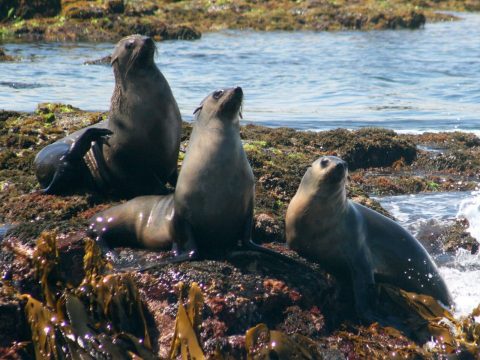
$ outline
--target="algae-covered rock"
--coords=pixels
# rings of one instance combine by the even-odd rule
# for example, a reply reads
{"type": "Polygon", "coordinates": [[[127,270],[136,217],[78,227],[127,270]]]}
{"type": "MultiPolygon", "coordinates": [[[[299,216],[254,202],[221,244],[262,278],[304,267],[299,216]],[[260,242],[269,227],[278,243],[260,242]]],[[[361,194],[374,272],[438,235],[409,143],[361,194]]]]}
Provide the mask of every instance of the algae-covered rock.
{"type": "MultiPolygon", "coordinates": [[[[369,198],[369,193],[387,190],[396,193],[408,191],[454,189],[460,175],[438,171],[433,174],[418,171],[417,162],[411,155],[418,145],[428,143],[425,137],[400,135],[388,130],[368,129],[361,131],[336,130],[316,133],[283,128],[275,129],[251,125],[241,127],[243,144],[256,177],[256,197],[254,242],[270,242],[267,246],[295,260],[298,264],[249,251],[237,252],[222,260],[188,262],[156,268],[151,266],[172,254],[120,248],[118,266],[132,270],[131,280],[100,274],[101,263],[98,251],[84,250],[86,221],[96,213],[122,200],[103,199],[95,194],[60,197],[40,194],[32,168],[33,157],[42,147],[80,128],[104,119],[107,114],[86,112],[68,105],[47,103],[39,105],[34,114],[0,111],[0,161],[0,222],[13,223],[0,247],[0,269],[16,291],[27,294],[41,304],[25,296],[22,301],[33,303],[37,316],[44,314],[45,304],[59,299],[59,295],[68,288],[70,293],[60,307],[65,310],[68,328],[50,324],[63,334],[77,334],[85,340],[85,327],[112,321],[113,329],[128,329],[134,338],[111,334],[105,324],[95,328],[92,339],[120,353],[126,347],[138,354],[144,350],[135,339],[141,336],[139,322],[130,322],[132,316],[121,316],[125,297],[135,305],[140,297],[147,310],[145,320],[154,353],[165,359],[173,350],[182,353],[182,346],[172,346],[179,333],[190,335],[179,340],[196,343],[206,357],[245,358],[249,352],[254,359],[272,351],[272,338],[283,343],[276,355],[289,354],[288,349],[298,349],[312,358],[371,358],[389,358],[394,350],[402,358],[433,358],[446,355],[444,350],[427,351],[397,331],[381,326],[361,327],[355,314],[351,292],[338,286],[337,282],[317,265],[301,259],[278,242],[283,241],[285,211],[307,167],[318,157],[327,154],[349,156],[355,170],[351,170],[348,197],[389,216],[378,203],[369,198]],[[203,306],[189,307],[188,293],[197,282],[203,306]],[[181,303],[184,308],[181,330],[174,333],[181,303]],[[45,259],[43,266],[32,266],[32,258],[45,259]],[[56,237],[41,235],[44,230],[56,230],[56,237]],[[44,241],[35,251],[34,244],[38,237],[44,241]],[[84,258],[88,271],[81,266],[85,253],[91,254],[84,258]],[[43,282],[41,286],[36,279],[35,268],[43,282]],[[112,346],[112,338],[121,343],[120,347],[112,346]],[[393,154],[380,156],[380,148],[393,154]],[[122,298],[112,296],[119,287],[122,298]],[[362,158],[370,151],[374,160],[362,158]],[[382,162],[387,161],[388,165],[373,168],[382,162]],[[185,285],[182,291],[178,285],[181,280],[185,285]],[[98,292],[90,293],[93,283],[98,292]],[[151,267],[146,271],[139,270],[141,266],[151,267]],[[80,286],[88,292],[76,292],[80,286]],[[55,249],[51,246],[53,238],[57,244],[55,249]]],[[[442,137],[456,151],[477,149],[477,138],[445,133],[442,137]]],[[[446,228],[434,235],[435,240],[457,238],[468,248],[464,223],[460,229],[446,228]]],[[[25,333],[12,332],[0,352],[8,351],[31,354],[34,349],[7,343],[11,340],[24,341],[25,333]]],[[[423,340],[430,322],[414,314],[401,317],[422,325],[423,340]]],[[[473,322],[465,319],[467,325],[457,325],[459,334],[478,334],[473,322]]],[[[395,301],[407,302],[408,295],[394,292],[385,298],[395,305],[395,301]]],[[[476,340],[451,338],[462,352],[476,340]]],[[[0,298],[9,309],[22,304],[0,292],[0,298]]],[[[191,124],[183,124],[182,146],[187,147],[191,124]]],[[[84,353],[99,352],[91,342],[86,348],[71,348],[84,353]]],[[[418,308],[414,301],[401,314],[418,308]]],[[[198,293],[195,289],[194,303],[200,304],[198,293]]],[[[19,319],[20,326],[27,326],[25,319],[19,319]]]]}
{"type": "Polygon", "coordinates": [[[54,16],[60,12],[61,0],[2,0],[0,3],[0,21],[5,20],[12,20],[16,18],[27,19],[35,17],[50,16],[54,16]]]}
{"type": "MultiPolygon", "coordinates": [[[[111,265],[101,258],[99,250],[91,239],[85,242],[81,281],[69,282],[69,276],[62,276],[70,265],[60,259],[66,247],[56,247],[59,239],[55,234],[43,233],[31,255],[23,256],[24,266],[33,265],[33,274],[40,282],[40,286],[23,289],[20,295],[16,281],[7,280],[9,290],[0,293],[2,299],[17,297],[16,305],[24,309],[25,317],[19,317],[18,326],[29,326],[31,333],[23,332],[20,340],[31,340],[33,346],[25,348],[16,343],[6,348],[0,348],[0,354],[18,352],[30,357],[35,353],[37,358],[48,355],[54,358],[81,354],[83,358],[102,358],[108,354],[119,359],[134,354],[144,359],[184,357],[182,358],[317,359],[407,358],[438,359],[457,353],[463,356],[475,356],[480,343],[479,326],[473,319],[480,313],[480,307],[469,316],[459,320],[430,297],[412,293],[384,284],[379,284],[379,312],[386,311],[405,332],[414,338],[435,339],[427,348],[419,346],[396,329],[375,324],[364,327],[348,321],[352,307],[351,298],[339,295],[333,281],[315,265],[302,260],[296,266],[279,258],[256,254],[250,251],[233,254],[224,261],[198,261],[166,266],[132,274],[111,274],[111,265]],[[145,313],[140,301],[146,305],[145,313]]],[[[295,257],[293,253],[275,247],[277,251],[295,257]]]]}
{"type": "Polygon", "coordinates": [[[359,168],[382,167],[389,167],[397,161],[402,160],[409,164],[416,158],[416,147],[414,143],[402,137],[397,136],[395,132],[391,130],[376,128],[363,128],[355,131],[350,131],[343,129],[337,129],[320,133],[320,144],[325,150],[337,152],[338,156],[347,161],[350,170],[354,170],[359,168]]]}
{"type": "Polygon", "coordinates": [[[152,36],[158,39],[196,39],[200,37],[200,32],[213,31],[224,29],[251,29],[267,31],[276,30],[312,30],[316,31],[350,29],[417,29],[422,27],[427,20],[451,20],[456,17],[450,14],[436,12],[435,10],[472,10],[480,7],[474,0],[444,1],[409,1],[405,0],[387,1],[378,0],[358,1],[266,0],[262,1],[248,0],[231,0],[213,1],[193,0],[175,1],[151,0],[62,0],[60,5],[60,0],[4,0],[0,6],[0,19],[16,20],[0,27],[0,32],[4,38],[18,37],[28,39],[40,39],[50,41],[68,40],[73,41],[83,40],[114,41],[123,35],[135,32],[152,36]],[[41,18],[30,19],[34,15],[41,18]],[[61,16],[52,17],[60,12],[61,16]]]}
{"type": "Polygon", "coordinates": [[[428,221],[422,224],[419,228],[417,238],[431,254],[439,254],[445,252],[455,253],[459,249],[465,249],[473,254],[477,253],[479,249],[479,242],[467,232],[468,226],[468,221],[464,219],[457,219],[454,221],[441,223],[433,220],[428,221]]]}
{"type": "Polygon", "coordinates": [[[6,53],[4,48],[0,47],[0,62],[15,61],[16,58],[13,56],[9,55],[6,53]]]}

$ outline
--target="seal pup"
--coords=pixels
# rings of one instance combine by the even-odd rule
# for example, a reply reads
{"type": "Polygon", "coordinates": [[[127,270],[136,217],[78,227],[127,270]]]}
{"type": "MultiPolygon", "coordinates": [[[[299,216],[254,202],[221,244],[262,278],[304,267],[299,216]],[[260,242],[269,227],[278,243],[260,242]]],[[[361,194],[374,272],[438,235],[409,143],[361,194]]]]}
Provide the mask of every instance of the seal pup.
{"type": "Polygon", "coordinates": [[[348,172],[346,162],[335,156],[324,156],[315,161],[306,172],[296,193],[289,204],[286,215],[286,238],[288,246],[306,258],[317,262],[341,280],[348,280],[353,287],[356,310],[360,317],[371,320],[376,296],[375,285],[377,281],[394,285],[408,291],[429,295],[447,305],[452,305],[452,300],[450,294],[432,259],[422,245],[400,225],[388,218],[368,208],[347,199],[345,186],[348,172]]]}
{"type": "Polygon", "coordinates": [[[105,241],[110,246],[118,246],[123,244],[157,250],[173,247],[176,257],[163,263],[168,263],[201,258],[222,258],[236,250],[251,250],[275,256],[287,261],[295,261],[278,253],[253,243],[251,239],[254,201],[254,176],[242,145],[239,122],[243,93],[239,86],[231,89],[217,90],[206,97],[195,111],[196,120],[178,179],[174,195],[140,197],[97,214],[90,221],[89,234],[101,243],[105,241]]]}
{"type": "Polygon", "coordinates": [[[115,86],[111,101],[111,106],[108,120],[78,131],[42,149],[37,155],[34,163],[37,177],[45,193],[54,194],[94,190],[118,196],[132,197],[140,195],[159,194],[165,191],[164,183],[168,182],[175,186],[177,177],[177,163],[181,134],[181,116],[168,82],[154,63],[155,45],[150,37],[133,35],[120,40],[113,53],[111,61],[115,78],[115,86]]]}

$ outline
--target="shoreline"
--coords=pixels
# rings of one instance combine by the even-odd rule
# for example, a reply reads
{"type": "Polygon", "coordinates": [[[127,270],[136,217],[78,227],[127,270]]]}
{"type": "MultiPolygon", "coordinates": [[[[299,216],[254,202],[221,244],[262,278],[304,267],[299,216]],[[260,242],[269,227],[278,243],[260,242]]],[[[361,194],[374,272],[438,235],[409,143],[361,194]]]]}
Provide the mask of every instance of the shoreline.
{"type": "Polygon", "coordinates": [[[30,41],[115,41],[128,34],[139,33],[151,36],[156,40],[179,39],[193,40],[200,38],[202,33],[230,29],[247,29],[265,31],[283,30],[292,31],[301,30],[324,31],[348,30],[397,29],[419,29],[427,22],[448,21],[456,19],[454,15],[437,11],[480,11],[480,5],[467,0],[451,2],[420,1],[390,0],[386,1],[374,0],[352,4],[347,1],[306,1],[292,2],[287,0],[277,1],[271,0],[260,2],[246,0],[240,1],[227,0],[206,2],[200,0],[172,2],[158,0],[129,2],[121,0],[75,1],[44,0],[37,3],[34,14],[30,8],[23,8],[17,4],[8,9],[0,7],[0,40],[21,39],[30,41]],[[54,8],[44,5],[50,1],[58,5],[54,8]]]}

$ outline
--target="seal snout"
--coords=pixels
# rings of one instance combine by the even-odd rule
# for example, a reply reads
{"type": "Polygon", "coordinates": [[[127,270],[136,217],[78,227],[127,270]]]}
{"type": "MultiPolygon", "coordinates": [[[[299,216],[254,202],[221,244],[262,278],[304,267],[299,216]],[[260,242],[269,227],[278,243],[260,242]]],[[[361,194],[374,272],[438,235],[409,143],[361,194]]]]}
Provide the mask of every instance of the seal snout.
{"type": "Polygon", "coordinates": [[[241,87],[239,86],[238,86],[233,89],[233,90],[236,96],[240,96],[243,97],[243,91],[241,87]]]}
{"type": "Polygon", "coordinates": [[[332,176],[334,177],[334,180],[338,181],[344,178],[347,170],[347,165],[345,161],[341,160],[340,161],[336,163],[332,172],[332,176]]]}
{"type": "Polygon", "coordinates": [[[236,103],[234,104],[239,106],[238,107],[241,105],[243,98],[243,91],[241,87],[238,86],[233,88],[227,91],[231,93],[229,101],[236,103]]]}
{"type": "Polygon", "coordinates": [[[337,157],[333,156],[326,156],[318,159],[318,165],[323,173],[325,174],[325,178],[330,182],[335,183],[340,181],[345,178],[348,168],[347,163],[343,160],[337,157]]]}

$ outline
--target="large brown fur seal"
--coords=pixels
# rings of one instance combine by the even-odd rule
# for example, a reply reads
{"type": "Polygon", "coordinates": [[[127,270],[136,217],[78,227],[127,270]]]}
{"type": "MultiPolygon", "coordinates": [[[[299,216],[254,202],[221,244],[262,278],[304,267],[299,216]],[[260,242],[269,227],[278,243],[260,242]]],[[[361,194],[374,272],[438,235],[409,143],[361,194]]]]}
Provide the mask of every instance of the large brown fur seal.
{"type": "Polygon", "coordinates": [[[115,48],[111,61],[115,77],[115,88],[112,96],[110,114],[108,120],[76,132],[46,147],[39,152],[35,160],[35,167],[37,178],[46,193],[57,194],[94,190],[118,196],[132,197],[137,195],[158,194],[165,190],[164,185],[167,181],[175,186],[177,175],[177,163],[181,133],[181,118],[179,110],[168,83],[154,62],[155,45],[152,39],[146,36],[132,35],[121,40],[115,48]]]}
{"type": "Polygon", "coordinates": [[[90,232],[100,243],[105,242],[110,246],[126,245],[154,249],[166,249],[173,245],[177,255],[174,261],[180,261],[198,258],[221,258],[236,249],[254,250],[278,256],[279,254],[254,244],[251,240],[254,200],[254,176],[243,147],[239,131],[239,119],[243,93],[240,87],[215,91],[203,100],[196,112],[196,120],[180,173],[174,195],[141,197],[104,211],[91,218],[90,232]]]}
{"type": "Polygon", "coordinates": [[[347,199],[345,187],[347,176],[347,164],[342,160],[333,156],[325,156],[315,161],[305,174],[296,194],[290,202],[286,216],[286,239],[289,246],[303,256],[320,264],[328,271],[339,278],[350,282],[353,286],[356,308],[359,316],[371,320],[372,307],[375,303],[375,283],[380,282],[392,284],[408,291],[429,295],[447,305],[451,305],[452,301],[449,292],[434,263],[427,252],[419,242],[402,227],[390,219],[370,209],[347,199]]]}

